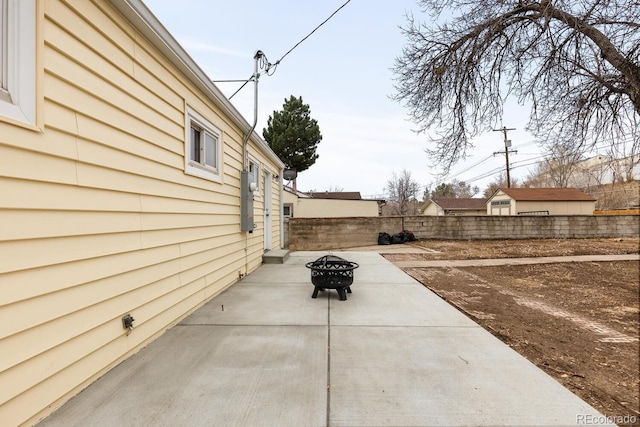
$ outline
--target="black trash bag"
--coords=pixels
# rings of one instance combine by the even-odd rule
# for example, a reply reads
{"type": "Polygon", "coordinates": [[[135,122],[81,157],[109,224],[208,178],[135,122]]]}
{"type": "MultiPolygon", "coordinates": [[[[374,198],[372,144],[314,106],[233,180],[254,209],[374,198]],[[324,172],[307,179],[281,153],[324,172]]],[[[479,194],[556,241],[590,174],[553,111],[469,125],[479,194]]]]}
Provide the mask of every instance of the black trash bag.
{"type": "Polygon", "coordinates": [[[391,236],[391,244],[401,244],[405,242],[403,233],[398,233],[391,236]]]}
{"type": "Polygon", "coordinates": [[[391,243],[391,235],[385,232],[380,232],[378,238],[378,245],[390,245],[391,243]]]}
{"type": "Polygon", "coordinates": [[[413,232],[408,230],[403,230],[402,234],[404,235],[404,241],[406,242],[417,241],[413,232]]]}

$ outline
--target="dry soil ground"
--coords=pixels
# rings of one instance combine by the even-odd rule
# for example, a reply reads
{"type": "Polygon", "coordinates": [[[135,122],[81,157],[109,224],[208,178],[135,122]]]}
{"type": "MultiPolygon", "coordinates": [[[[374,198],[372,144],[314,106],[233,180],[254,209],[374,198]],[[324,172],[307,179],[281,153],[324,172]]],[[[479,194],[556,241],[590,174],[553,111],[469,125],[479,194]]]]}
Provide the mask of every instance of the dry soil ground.
{"type": "MultiPolygon", "coordinates": [[[[448,268],[404,268],[407,272],[560,382],[605,415],[635,421],[632,425],[640,424],[639,376],[640,265],[638,261],[593,262],[448,268]]],[[[639,253],[640,239],[619,239],[506,240],[496,241],[441,241],[427,240],[410,243],[412,249],[422,248],[425,252],[385,254],[390,261],[441,259],[471,259],[639,253]]]]}

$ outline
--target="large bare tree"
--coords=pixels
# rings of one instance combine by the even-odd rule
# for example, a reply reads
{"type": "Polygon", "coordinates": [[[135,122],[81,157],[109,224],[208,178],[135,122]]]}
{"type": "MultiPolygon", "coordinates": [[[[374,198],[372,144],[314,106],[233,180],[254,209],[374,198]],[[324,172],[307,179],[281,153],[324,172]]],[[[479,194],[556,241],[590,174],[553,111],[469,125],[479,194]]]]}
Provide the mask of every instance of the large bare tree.
{"type": "Polygon", "coordinates": [[[575,175],[580,169],[579,164],[585,160],[584,154],[581,150],[577,148],[575,144],[558,142],[554,144],[546,144],[546,151],[549,153],[543,162],[545,172],[550,183],[549,187],[557,187],[564,188],[569,187],[571,182],[575,181],[575,175]]]}
{"type": "Polygon", "coordinates": [[[408,108],[418,131],[429,135],[433,141],[427,151],[446,171],[472,147],[471,139],[500,123],[505,99],[514,95],[521,104],[532,105],[528,129],[543,141],[572,141],[585,150],[602,141],[615,144],[617,140],[632,140],[631,152],[638,153],[640,145],[640,3],[636,0],[546,0],[542,1],[514,0],[479,1],[475,0],[418,0],[423,10],[434,20],[430,24],[418,23],[412,15],[403,29],[408,41],[394,68],[396,79],[396,99],[408,108]]]}
{"type": "Polygon", "coordinates": [[[417,214],[418,208],[418,204],[417,197],[421,189],[421,185],[413,179],[410,171],[404,169],[398,174],[394,171],[391,178],[387,181],[386,192],[390,203],[389,209],[391,215],[413,215],[417,214]]]}

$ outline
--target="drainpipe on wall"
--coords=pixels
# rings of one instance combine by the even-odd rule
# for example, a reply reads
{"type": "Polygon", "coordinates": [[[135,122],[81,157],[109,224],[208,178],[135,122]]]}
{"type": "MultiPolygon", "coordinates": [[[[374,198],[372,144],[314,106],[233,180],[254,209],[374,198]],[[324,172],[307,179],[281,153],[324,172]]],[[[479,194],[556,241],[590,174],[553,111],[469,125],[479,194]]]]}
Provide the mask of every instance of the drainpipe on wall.
{"type": "Polygon", "coordinates": [[[284,217],[283,213],[284,211],[284,199],[283,201],[284,196],[283,181],[284,167],[279,172],[279,191],[280,195],[279,200],[279,206],[280,212],[279,210],[280,226],[280,249],[284,249],[284,217]]]}
{"type": "MultiPolygon", "coordinates": [[[[258,81],[260,75],[258,71],[259,63],[259,59],[264,56],[263,51],[257,50],[254,56],[254,61],[255,61],[253,78],[254,82],[254,119],[251,127],[246,134],[243,141],[243,172],[249,172],[248,147],[248,143],[251,136],[254,131],[257,124],[258,106],[258,81]]],[[[248,275],[248,248],[249,244],[248,241],[250,232],[249,234],[248,230],[245,234],[245,275],[248,275]]],[[[244,194],[241,194],[241,204],[244,203],[244,194]]],[[[247,187],[246,191],[250,191],[247,187]]]]}
{"type": "Polygon", "coordinates": [[[243,170],[248,171],[248,142],[257,124],[258,106],[258,81],[260,75],[258,71],[258,60],[264,56],[263,51],[257,50],[254,56],[255,63],[253,76],[254,84],[254,119],[253,124],[245,136],[243,142],[243,170]]]}

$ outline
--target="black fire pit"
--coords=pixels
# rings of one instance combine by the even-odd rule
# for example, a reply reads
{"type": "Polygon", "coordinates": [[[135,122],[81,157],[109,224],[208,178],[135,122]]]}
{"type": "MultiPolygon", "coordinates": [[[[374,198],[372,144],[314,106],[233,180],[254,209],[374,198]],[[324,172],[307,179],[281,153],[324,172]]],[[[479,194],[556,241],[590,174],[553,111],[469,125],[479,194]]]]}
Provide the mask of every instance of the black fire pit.
{"type": "Polygon", "coordinates": [[[343,301],[347,299],[346,293],[352,293],[350,287],[353,282],[353,270],[359,267],[358,264],[333,255],[326,255],[312,262],[307,263],[306,267],[311,269],[311,280],[315,288],[311,298],[316,298],[319,291],[323,291],[326,289],[335,289],[338,293],[340,300],[343,301]]]}

